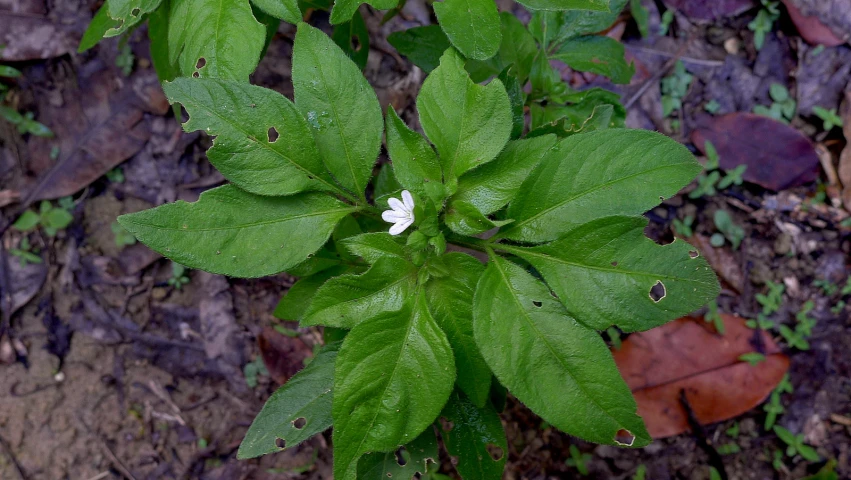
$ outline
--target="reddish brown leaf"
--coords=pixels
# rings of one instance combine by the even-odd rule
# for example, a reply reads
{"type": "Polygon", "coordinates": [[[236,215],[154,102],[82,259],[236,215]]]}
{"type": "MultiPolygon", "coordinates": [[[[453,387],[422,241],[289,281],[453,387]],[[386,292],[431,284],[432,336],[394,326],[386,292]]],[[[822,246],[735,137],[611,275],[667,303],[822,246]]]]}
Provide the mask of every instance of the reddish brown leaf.
{"type": "Polygon", "coordinates": [[[744,285],[744,274],[738,261],[729,249],[721,248],[716,248],[711,245],[709,237],[700,234],[696,234],[686,240],[697,248],[713,269],[721,278],[725,285],[738,292],[742,292],[744,285]]]}
{"type": "Polygon", "coordinates": [[[792,20],[802,37],[808,42],[813,45],[822,44],[829,47],[833,47],[845,43],[843,39],[839,38],[831,29],[820,21],[818,17],[814,16],[807,16],[789,0],[783,0],[783,1],[792,20]]]}
{"type": "Polygon", "coordinates": [[[706,141],[711,141],[718,153],[721,167],[728,170],[743,164],[748,165],[743,177],[748,182],[758,184],[770,190],[778,191],[813,182],[818,178],[820,163],[811,141],[797,130],[788,125],[763,116],[749,113],[733,113],[718,117],[703,116],[698,119],[698,126],[692,134],[691,141],[702,151],[706,141]]]}
{"type": "Polygon", "coordinates": [[[310,356],[312,351],[300,338],[287,336],[277,332],[274,328],[265,327],[258,338],[258,343],[264,363],[270,375],[277,383],[282,384],[304,367],[304,360],[310,356]]]}
{"type": "Polygon", "coordinates": [[[687,413],[681,402],[681,391],[685,391],[685,397],[697,420],[704,425],[736,417],[762,403],[783,377],[789,366],[789,360],[765,332],[749,329],[742,318],[722,313],[726,331],[723,336],[716,333],[701,319],[683,318],[651,330],[631,335],[613,355],[622,375],[632,390],[638,404],[638,412],[643,418],[652,437],[662,438],[689,431],[687,413]],[[740,355],[758,351],[766,356],[764,361],[754,366],[739,360],[740,355]]]}
{"type": "Polygon", "coordinates": [[[758,3],[753,0],[714,0],[710,1],[704,0],[664,0],[664,3],[669,7],[681,12],[691,19],[705,20],[710,21],[726,17],[735,16],[754,7],[758,3]]]}
{"type": "Polygon", "coordinates": [[[845,92],[845,97],[841,106],[841,114],[843,121],[843,131],[846,141],[846,145],[840,155],[838,170],[839,179],[844,189],[842,195],[843,202],[845,209],[851,212],[851,89],[845,92]]]}
{"type": "MultiPolygon", "coordinates": [[[[804,38],[810,41],[801,29],[801,27],[795,19],[795,13],[793,13],[793,9],[802,16],[816,19],[822,25],[829,30],[831,34],[842,42],[848,42],[851,38],[851,15],[849,15],[849,4],[848,0],[783,0],[793,20],[804,38]]],[[[833,45],[824,44],[829,46],[833,45]]]]}

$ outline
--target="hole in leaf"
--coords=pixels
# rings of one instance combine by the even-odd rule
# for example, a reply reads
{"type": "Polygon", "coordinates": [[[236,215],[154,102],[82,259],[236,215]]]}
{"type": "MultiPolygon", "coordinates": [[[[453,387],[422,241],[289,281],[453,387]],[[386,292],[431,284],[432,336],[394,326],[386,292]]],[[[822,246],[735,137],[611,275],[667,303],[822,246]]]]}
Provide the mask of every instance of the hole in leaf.
{"type": "Polygon", "coordinates": [[[193,72],[192,77],[195,78],[199,78],[200,76],[199,72],[195,71],[197,72],[193,72]]]}
{"type": "Polygon", "coordinates": [[[486,448],[489,453],[491,457],[494,461],[498,461],[502,459],[504,455],[504,450],[499,446],[495,444],[490,443],[486,445],[486,448]]]}
{"type": "Polygon", "coordinates": [[[454,424],[445,417],[440,417],[439,420],[441,427],[441,429],[445,432],[449,432],[454,428],[454,424]]]}
{"type": "Polygon", "coordinates": [[[140,10],[139,8],[135,8],[131,11],[131,15],[134,17],[135,17],[139,16],[140,12],[140,10]]]}
{"type": "Polygon", "coordinates": [[[615,434],[614,441],[618,444],[624,446],[632,446],[635,439],[635,437],[632,433],[625,429],[621,429],[615,434]]]}
{"type": "Polygon", "coordinates": [[[662,300],[666,295],[666,290],[664,285],[661,281],[657,281],[651,288],[649,294],[650,298],[656,303],[662,300]]]}
{"type": "Polygon", "coordinates": [[[357,52],[361,50],[362,46],[357,36],[352,36],[351,39],[351,47],[354,52],[357,52]]]}
{"type": "Polygon", "coordinates": [[[540,301],[534,301],[532,302],[534,306],[539,308],[542,307],[542,302],[540,301]]]}
{"type": "Polygon", "coordinates": [[[404,446],[398,448],[395,452],[396,461],[399,466],[405,466],[409,462],[410,458],[410,454],[404,446]]]}
{"type": "Polygon", "coordinates": [[[611,261],[611,265],[614,267],[617,267],[618,266],[618,262],[617,261],[613,261],[612,263],[611,261]]]}
{"type": "Polygon", "coordinates": [[[267,133],[268,141],[270,143],[274,143],[279,137],[279,135],[275,127],[270,127],[267,133]]]}
{"type": "Polygon", "coordinates": [[[280,449],[285,449],[286,447],[286,442],[284,439],[280,438],[276,438],[275,443],[276,447],[280,449]]]}
{"type": "Polygon", "coordinates": [[[694,259],[699,257],[700,256],[699,252],[695,250],[692,250],[688,252],[690,258],[694,259]]]}
{"type": "Polygon", "coordinates": [[[304,417],[300,417],[293,421],[292,423],[294,427],[295,428],[299,430],[303,428],[306,424],[306,420],[304,417]]]}
{"type": "Polygon", "coordinates": [[[206,64],[206,60],[204,57],[200,57],[196,63],[196,69],[200,69],[204,67],[206,64]]]}

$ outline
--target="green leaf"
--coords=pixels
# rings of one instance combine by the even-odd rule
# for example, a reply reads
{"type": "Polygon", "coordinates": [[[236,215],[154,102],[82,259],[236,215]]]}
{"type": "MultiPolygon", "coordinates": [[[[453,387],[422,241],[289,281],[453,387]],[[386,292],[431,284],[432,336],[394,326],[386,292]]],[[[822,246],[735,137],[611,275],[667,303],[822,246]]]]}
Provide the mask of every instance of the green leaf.
{"type": "Polygon", "coordinates": [[[466,254],[454,252],[445,254],[442,258],[448,270],[447,275],[440,278],[433,277],[426,283],[425,290],[429,311],[445,333],[454,352],[455,362],[458,372],[456,382],[460,389],[479,407],[483,406],[488,398],[491,380],[491,372],[480,353],[473,337],[472,303],[476,285],[485,267],[476,259],[466,254]]]}
{"type": "Polygon", "coordinates": [[[522,183],[530,172],[556,143],[556,138],[552,135],[544,135],[536,138],[510,141],[494,161],[468,172],[459,179],[457,192],[450,198],[449,209],[458,202],[466,202],[472,205],[485,215],[493,214],[511,201],[519,190],[522,183]]]}
{"type": "Polygon", "coordinates": [[[173,0],[169,17],[169,29],[168,40],[170,61],[178,65],[183,76],[194,76],[226,79],[246,82],[260,60],[260,55],[264,47],[265,27],[254,18],[251,7],[248,0],[173,0]]]}
{"type": "Polygon", "coordinates": [[[393,236],[386,232],[375,232],[371,233],[366,233],[348,238],[341,242],[353,255],[363,258],[368,263],[373,264],[377,262],[382,258],[389,256],[393,256],[403,259],[407,257],[404,244],[403,239],[397,236],[393,236]]]}
{"type": "Polygon", "coordinates": [[[0,77],[15,78],[22,76],[22,72],[16,68],[6,65],[0,65],[0,77]]]}
{"type": "MultiPolygon", "coordinates": [[[[616,122],[613,118],[615,113],[613,105],[602,104],[604,105],[597,105],[588,117],[583,120],[578,124],[573,122],[576,111],[575,106],[571,106],[559,108],[555,111],[549,112],[545,109],[545,116],[551,113],[555,116],[562,114],[566,115],[537,127],[532,130],[527,134],[526,138],[532,138],[548,134],[554,134],[562,138],[580,133],[587,133],[593,131],[602,130],[613,127],[616,122]]],[[[533,118],[535,117],[536,109],[532,105],[533,118]]]]}
{"type": "Polygon", "coordinates": [[[333,405],[334,479],[347,480],[355,478],[357,460],[363,453],[391,451],[417,437],[434,421],[446,402],[452,390],[455,377],[455,367],[452,350],[446,337],[429,313],[421,294],[412,302],[408,302],[401,311],[381,314],[354,327],[344,341],[336,366],[333,405]]]}
{"type": "Polygon", "coordinates": [[[641,0],[630,0],[630,7],[631,13],[636,23],[642,37],[647,38],[649,35],[649,10],[643,5],[641,0]]]}
{"type": "Polygon", "coordinates": [[[575,228],[554,242],[533,248],[507,247],[507,251],[519,256],[534,266],[565,306],[568,314],[590,328],[604,330],[613,325],[626,332],[647,330],[694,311],[718,296],[720,289],[713,271],[693,246],[681,240],[664,246],[658,245],[643,234],[648,222],[645,218],[612,216],[596,220],[575,228]]]}
{"type": "Polygon", "coordinates": [[[450,41],[439,25],[428,25],[391,33],[387,38],[388,42],[401,54],[407,57],[413,63],[428,74],[439,65],[441,56],[451,45],[450,41]]]}
{"type": "Polygon", "coordinates": [[[250,0],[254,5],[264,12],[274,17],[285,21],[292,24],[297,24],[301,21],[303,17],[298,4],[297,0],[250,0]]]}
{"type": "Polygon", "coordinates": [[[386,123],[386,139],[388,153],[392,162],[395,175],[401,185],[405,188],[416,193],[424,198],[428,196],[429,191],[423,184],[428,183],[435,183],[440,184],[442,180],[442,168],[437,156],[429,143],[418,133],[410,129],[398,116],[391,105],[387,110],[386,123]]]}
{"type": "Polygon", "coordinates": [[[241,82],[213,79],[179,78],[162,86],[170,102],[181,102],[191,118],[183,125],[186,131],[202,130],[215,137],[213,146],[206,152],[210,162],[228,179],[241,188],[255,194],[276,196],[289,195],[308,190],[340,191],[328,175],[307,123],[289,100],[275,91],[241,82]]]}
{"type": "Polygon", "coordinates": [[[326,195],[315,193],[308,193],[287,197],[264,197],[251,194],[230,184],[204,192],[195,204],[179,201],[152,209],[119,217],[119,223],[152,249],[173,260],[188,267],[236,277],[257,277],[279,273],[302,262],[324,244],[338,221],[356,209],[326,195]]]}
{"type": "Polygon", "coordinates": [[[609,9],[597,11],[570,11],[560,14],[559,28],[555,41],[559,43],[569,38],[602,32],[611,26],[615,21],[620,13],[624,8],[628,0],[609,0],[608,5],[609,9]]]}
{"type": "MultiPolygon", "coordinates": [[[[150,50],[151,60],[161,83],[167,82],[177,78],[180,74],[180,68],[176,61],[172,61],[169,52],[169,41],[168,34],[169,28],[170,0],[164,0],[160,7],[149,15],[148,24],[148,34],[150,41],[150,50]]],[[[175,117],[180,119],[180,112],[175,107],[175,117]]]]}
{"type": "Polygon", "coordinates": [[[248,459],[294,447],[303,441],[331,427],[332,423],[332,392],[334,381],[334,369],[340,344],[334,343],[323,347],[311,362],[302,370],[291,378],[270,397],[251,425],[237,452],[238,459],[248,459]]]}
{"type": "MultiPolygon", "coordinates": [[[[95,14],[80,41],[78,49],[78,53],[82,53],[88,50],[98,43],[104,38],[107,32],[119,26],[122,23],[110,17],[108,12],[109,6],[109,2],[105,2],[95,14]]],[[[0,76],[8,76],[4,75],[0,71],[0,76]]]]}
{"type": "Polygon", "coordinates": [[[28,231],[33,229],[38,226],[40,220],[40,216],[35,212],[31,210],[25,210],[20,216],[13,224],[12,227],[20,231],[28,231]]]}
{"type": "Polygon", "coordinates": [[[465,57],[478,60],[485,60],[495,55],[499,49],[501,40],[500,18],[495,2],[491,0],[443,0],[433,4],[434,11],[440,25],[452,43],[465,57]]]}
{"type": "Polygon", "coordinates": [[[486,232],[491,229],[511,223],[511,220],[503,221],[491,220],[480,212],[472,205],[463,201],[454,201],[446,211],[445,220],[446,225],[454,232],[460,235],[473,236],[486,232]]]}
{"type": "Polygon", "coordinates": [[[334,42],[321,31],[305,23],[299,23],[294,46],[292,74],[296,106],[307,119],[327,168],[338,182],[362,199],[380,148],[383,126],[381,109],[374,91],[357,67],[334,42]]]}
{"type": "Polygon", "coordinates": [[[498,257],[493,257],[478,284],[474,300],[474,334],[481,353],[499,380],[516,397],[549,423],[567,433],[592,442],[603,444],[625,444],[637,447],[647,445],[651,439],[636,411],[637,407],[629,389],[621,377],[604,341],[595,331],[581,324],[569,316],[562,305],[541,282],[515,264],[498,257]]]}
{"type": "Polygon", "coordinates": [[[701,167],[686,148],[670,138],[655,132],[639,130],[609,129],[571,136],[559,142],[522,184],[516,198],[509,206],[507,216],[515,220],[500,237],[535,243],[555,240],[575,226],[604,216],[641,214],[656,205],[662,200],[675,194],[701,171],[701,167]]]}
{"type": "Polygon", "coordinates": [[[424,432],[411,442],[395,451],[380,453],[372,453],[365,455],[358,461],[357,470],[357,479],[362,480],[415,479],[418,472],[422,478],[428,478],[429,463],[435,464],[439,461],[437,439],[433,428],[427,428],[424,432]]]}
{"type": "Polygon", "coordinates": [[[480,406],[474,405],[467,397],[455,391],[440,415],[448,422],[441,422],[441,434],[448,453],[458,461],[453,465],[464,480],[489,480],[502,478],[508,452],[506,436],[498,414],[489,401],[480,406]]]}
{"type": "Polygon", "coordinates": [[[336,0],[331,11],[330,22],[335,25],[349,21],[360,5],[366,3],[378,10],[387,10],[392,9],[397,6],[399,0],[369,0],[365,1],[357,0],[336,0]]]}
{"type": "Polygon", "coordinates": [[[335,26],[332,35],[333,40],[346,54],[351,59],[356,63],[361,70],[366,69],[369,51],[369,34],[362,15],[356,10],[350,21],[345,22],[335,26]]]}
{"type": "Polygon", "coordinates": [[[508,72],[513,67],[507,67],[496,77],[503,83],[510,101],[512,116],[512,130],[510,136],[511,141],[517,139],[523,134],[525,126],[525,118],[524,109],[526,97],[523,87],[518,78],[508,72]]]}
{"type": "Polygon", "coordinates": [[[53,208],[42,216],[42,224],[44,227],[59,230],[64,229],[73,222],[73,215],[69,212],[60,208],[53,208]]]}
{"type": "Polygon", "coordinates": [[[519,0],[519,3],[533,10],[587,10],[609,12],[609,0],[519,0]]]}
{"type": "Polygon", "coordinates": [[[513,65],[512,72],[517,78],[524,85],[531,71],[532,64],[538,52],[538,48],[533,37],[522,23],[513,15],[507,12],[500,13],[502,39],[499,51],[499,58],[504,66],[513,65]]]}
{"type": "Polygon", "coordinates": [[[367,320],[386,312],[391,312],[400,310],[415,291],[417,278],[417,268],[406,260],[388,256],[378,259],[371,268],[361,275],[343,275],[328,280],[316,293],[301,322],[302,326],[323,325],[344,328],[351,328],[367,320]]]}
{"type": "Polygon", "coordinates": [[[563,62],[575,70],[603,75],[611,79],[615,84],[628,84],[635,71],[634,65],[626,63],[624,45],[611,38],[603,36],[586,36],[566,41],[552,57],[563,62]]]}
{"type": "Polygon", "coordinates": [[[464,69],[463,60],[455,50],[449,49],[441,58],[441,65],[426,78],[417,100],[417,105],[423,130],[437,149],[443,169],[444,181],[451,187],[458,176],[475,167],[493,160],[508,141],[512,128],[512,113],[509,99],[501,82],[495,80],[485,87],[473,83],[464,69]]]}
{"type": "Polygon", "coordinates": [[[141,21],[145,15],[156,10],[163,0],[109,0],[106,4],[108,16],[116,22],[117,24],[105,32],[104,37],[113,37],[122,34],[141,21]]]}
{"type": "Polygon", "coordinates": [[[316,273],[312,275],[301,278],[288,289],[285,295],[278,303],[273,313],[276,318],[284,320],[297,321],[305,312],[319,287],[325,283],[328,279],[342,274],[349,270],[348,267],[340,266],[335,266],[316,273]]]}

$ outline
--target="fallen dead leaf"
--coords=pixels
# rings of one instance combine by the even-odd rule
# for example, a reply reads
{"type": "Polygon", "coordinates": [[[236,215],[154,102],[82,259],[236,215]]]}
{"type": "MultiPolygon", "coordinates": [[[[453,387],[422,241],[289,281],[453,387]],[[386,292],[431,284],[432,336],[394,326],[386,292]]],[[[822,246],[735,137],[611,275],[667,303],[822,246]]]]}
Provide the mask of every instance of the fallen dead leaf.
{"type": "Polygon", "coordinates": [[[787,9],[789,15],[802,37],[809,43],[815,45],[821,44],[831,48],[845,43],[844,40],[837,36],[830,28],[820,21],[818,17],[804,15],[798,7],[791,0],[782,0],[787,9]]]}
{"type": "Polygon", "coordinates": [[[840,43],[831,44],[823,43],[827,46],[834,46],[851,40],[851,15],[849,15],[849,4],[847,0],[783,0],[793,20],[804,38],[811,43],[822,43],[827,40],[831,40],[828,33],[840,43]],[[820,27],[809,21],[806,28],[811,29],[805,33],[796,19],[798,15],[802,17],[808,17],[817,21],[820,27]],[[820,39],[812,42],[807,35],[820,39]]]}
{"type": "Polygon", "coordinates": [[[312,350],[300,338],[283,335],[271,327],[265,327],[258,337],[258,345],[265,365],[272,379],[279,384],[284,383],[304,367],[304,360],[311,356],[312,350]]]}
{"type": "Polygon", "coordinates": [[[679,11],[691,19],[710,21],[727,17],[735,16],[752,8],[757,4],[754,0],[717,0],[713,1],[699,0],[663,0],[668,7],[679,11]]]}
{"type": "Polygon", "coordinates": [[[21,0],[12,2],[0,2],[0,44],[5,45],[4,49],[0,50],[0,60],[11,61],[24,61],[51,58],[75,52],[85,26],[86,20],[90,19],[91,15],[85,5],[86,12],[80,11],[81,5],[77,2],[58,2],[59,7],[49,13],[45,8],[45,2],[38,0],[21,0]]]}
{"type": "Polygon", "coordinates": [[[762,403],[783,377],[789,366],[789,361],[766,332],[748,329],[743,318],[726,314],[721,314],[727,331],[723,336],[716,333],[701,319],[683,318],[651,330],[631,335],[613,355],[622,375],[634,394],[638,405],[638,412],[643,418],[652,437],[663,438],[689,431],[688,415],[681,402],[682,391],[697,421],[704,425],[733,418],[762,403]],[[752,352],[764,353],[765,360],[754,366],[738,359],[743,354],[752,352]]]}
{"type": "Polygon", "coordinates": [[[0,190],[0,208],[1,208],[10,204],[18,201],[20,196],[19,192],[12,190],[0,190]]]}
{"type": "Polygon", "coordinates": [[[845,209],[851,212],[851,89],[845,92],[845,97],[841,105],[840,113],[843,120],[843,131],[846,141],[846,145],[840,155],[838,170],[838,177],[844,189],[842,195],[843,202],[845,209]]]}
{"type": "Polygon", "coordinates": [[[745,278],[739,262],[736,259],[729,249],[721,248],[716,248],[711,245],[709,237],[700,234],[696,234],[686,240],[698,249],[713,269],[729,287],[737,292],[742,292],[744,287],[745,278]]]}
{"type": "Polygon", "coordinates": [[[692,141],[702,152],[706,141],[711,141],[719,155],[720,166],[724,169],[730,170],[746,163],[747,168],[743,176],[744,180],[760,185],[770,190],[778,191],[813,182],[818,178],[820,162],[812,144],[808,138],[791,126],[764,116],[748,113],[732,113],[720,117],[702,116],[698,119],[698,125],[691,137],[692,141]]]}
{"type": "Polygon", "coordinates": [[[7,263],[9,271],[9,280],[11,287],[11,315],[20,308],[25,305],[38,293],[45,281],[48,269],[44,262],[37,264],[29,263],[25,265],[21,265],[17,258],[10,256],[7,263]]]}

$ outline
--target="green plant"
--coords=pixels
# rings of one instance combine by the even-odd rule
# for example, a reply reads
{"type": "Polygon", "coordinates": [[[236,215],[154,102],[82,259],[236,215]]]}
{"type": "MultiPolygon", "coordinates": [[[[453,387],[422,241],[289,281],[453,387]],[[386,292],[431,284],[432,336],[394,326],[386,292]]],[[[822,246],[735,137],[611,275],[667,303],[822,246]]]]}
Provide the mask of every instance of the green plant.
{"type": "Polygon", "coordinates": [[[648,222],[640,215],[690,182],[701,168],[684,146],[655,132],[606,128],[558,138],[550,133],[512,140],[516,125],[511,97],[503,81],[496,79],[484,86],[472,82],[460,53],[449,47],[426,79],[416,101],[424,136],[410,129],[391,108],[384,117],[375,94],[352,59],[321,31],[301,22],[293,46],[294,103],[275,92],[238,81],[208,78],[180,78],[163,85],[167,97],[188,111],[187,131],[202,130],[216,137],[206,155],[231,183],[204,193],[196,203],[178,202],[118,218],[144,244],[185,266],[237,277],[256,277],[285,272],[301,277],[277,308],[305,326],[325,326],[329,341],[311,362],[271,397],[246,435],[238,454],[243,459],[290,448],[333,425],[335,478],[347,479],[390,468],[401,445],[411,456],[405,475],[423,471],[436,448],[435,422],[461,476],[473,478],[476,470],[498,479],[505,464],[506,438],[490,393],[493,379],[558,429],[593,442],[638,447],[651,441],[600,332],[613,325],[625,332],[649,329],[697,309],[720,292],[708,263],[683,241],[661,247],[642,234],[648,222]],[[373,170],[385,132],[390,161],[373,179],[373,170]],[[449,243],[481,251],[488,259],[487,266],[468,254],[446,251],[449,243]],[[492,229],[497,232],[485,241],[477,236],[492,229]],[[453,428],[440,428],[444,417],[453,428]]]}
{"type": "Polygon", "coordinates": [[[768,432],[772,429],[778,416],[785,412],[780,396],[784,393],[792,393],[794,389],[790,381],[790,378],[787,372],[772,392],[767,403],[763,407],[763,409],[767,414],[764,425],[764,427],[768,432]]]}
{"type": "Polygon", "coordinates": [[[47,200],[40,202],[39,211],[28,210],[24,211],[18,219],[11,225],[17,230],[26,232],[31,231],[40,226],[47,235],[53,237],[60,231],[70,225],[73,220],[73,216],[69,211],[72,206],[67,205],[55,207],[47,200]]]}
{"type": "Polygon", "coordinates": [[[835,127],[843,127],[843,120],[837,113],[835,108],[828,110],[819,106],[813,106],[813,113],[823,121],[823,127],[826,132],[831,130],[835,127]]]}
{"type": "Polygon", "coordinates": [[[785,291],[785,285],[782,283],[777,283],[767,280],[766,285],[769,291],[765,294],[756,294],[755,298],[762,307],[762,313],[766,315],[770,315],[778,311],[782,305],[783,301],[783,295],[785,291]]]}
{"type": "Polygon", "coordinates": [[[647,469],[645,465],[643,464],[639,464],[632,478],[632,480],[645,480],[647,469]]]}
{"type": "Polygon", "coordinates": [[[137,244],[136,238],[118,222],[116,221],[111,223],[110,227],[114,237],[115,246],[122,247],[137,244]]]}
{"type": "Polygon", "coordinates": [[[674,11],[669,9],[662,14],[660,23],[659,34],[661,36],[665,36],[669,32],[670,26],[673,22],[674,18],[674,11]]]}
{"type": "Polygon", "coordinates": [[[690,215],[686,215],[682,220],[676,219],[678,218],[673,219],[672,224],[675,233],[680,236],[687,238],[693,237],[693,231],[694,217],[690,215]]]}
{"type": "Polygon", "coordinates": [[[747,164],[743,164],[738,166],[732,170],[727,171],[724,177],[718,182],[717,187],[722,190],[727,188],[733,185],[741,185],[743,182],[743,175],[747,168],[747,164]]]}
{"type": "Polygon", "coordinates": [[[714,467],[709,466],[709,472],[710,480],[722,480],[722,477],[723,478],[718,470],[714,467]]]}
{"type": "Polygon", "coordinates": [[[780,426],[774,425],[773,430],[778,437],[787,445],[786,450],[786,455],[793,458],[798,454],[806,460],[813,462],[820,460],[820,457],[816,451],[816,450],[804,443],[804,435],[802,434],[795,435],[785,428],[780,426]]]}
{"type": "Polygon", "coordinates": [[[725,429],[725,434],[732,438],[738,438],[740,434],[740,427],[739,423],[734,421],[733,425],[726,430],[725,429]]]}
{"type": "Polygon", "coordinates": [[[717,113],[720,109],[720,104],[717,100],[713,99],[712,99],[704,105],[704,107],[705,111],[713,115],[717,113]]]}
{"type": "Polygon", "coordinates": [[[763,354],[756,352],[749,352],[739,356],[738,359],[748,363],[752,366],[754,366],[766,360],[763,354]]]}
{"type": "Polygon", "coordinates": [[[765,0],[761,0],[762,7],[758,12],[756,18],[748,24],[748,28],[754,32],[754,46],[758,51],[763,47],[766,36],[773,28],[773,24],[780,17],[779,6],[780,1],[765,0]]]}
{"type": "Polygon", "coordinates": [[[649,10],[641,4],[641,0],[630,0],[630,10],[642,37],[649,37],[649,10]]]}
{"type": "Polygon", "coordinates": [[[186,268],[182,265],[173,261],[171,265],[172,269],[172,273],[167,283],[171,286],[178,290],[182,289],[182,287],[190,282],[190,278],[186,274],[186,268]]]}
{"type": "Polygon", "coordinates": [[[662,95],[661,100],[664,116],[668,116],[682,108],[682,101],[685,97],[693,80],[693,75],[688,73],[683,62],[678,60],[675,65],[671,75],[664,77],[661,81],[661,91],[662,95]]]}
{"type": "Polygon", "coordinates": [[[706,196],[711,196],[717,194],[716,185],[719,180],[720,180],[721,176],[720,172],[716,170],[709,173],[702,173],[697,177],[698,186],[688,194],[689,198],[694,199],[700,198],[706,196]]]}
{"type": "Polygon", "coordinates": [[[571,444],[569,448],[570,456],[566,461],[567,465],[575,468],[582,475],[588,475],[589,473],[587,466],[587,463],[594,457],[590,454],[581,452],[576,445],[571,444]]]}
{"type": "Polygon", "coordinates": [[[115,183],[120,183],[118,184],[124,183],[125,179],[122,168],[121,167],[117,167],[105,173],[105,176],[110,182],[115,183]]]}
{"type": "Polygon", "coordinates": [[[30,263],[33,264],[39,264],[43,262],[43,259],[37,254],[32,252],[32,247],[27,237],[23,237],[20,242],[18,248],[10,248],[9,252],[14,256],[18,257],[21,266],[25,266],[30,263]]]}
{"type": "Polygon", "coordinates": [[[720,209],[715,211],[714,218],[715,227],[721,232],[713,235],[710,239],[711,244],[716,247],[723,246],[725,237],[729,241],[734,249],[738,249],[742,241],[745,237],[745,232],[743,228],[734,222],[727,210],[720,209]]]}
{"type": "Polygon", "coordinates": [[[52,137],[53,133],[48,127],[34,120],[34,114],[31,112],[25,112],[23,115],[11,108],[0,104],[0,118],[4,119],[15,126],[20,134],[30,134],[41,137],[52,137]]]}
{"type": "Polygon", "coordinates": [[[735,454],[741,452],[741,448],[738,444],[734,443],[727,443],[716,446],[716,449],[720,455],[728,455],[735,454]]]}
{"type": "Polygon", "coordinates": [[[849,276],[845,284],[840,292],[840,295],[851,295],[851,276],[849,276]]]}
{"type": "Polygon", "coordinates": [[[244,366],[243,371],[246,383],[249,388],[254,388],[258,385],[258,376],[269,376],[269,373],[262,358],[258,356],[254,361],[248,363],[244,366]]]}
{"type": "Polygon", "coordinates": [[[725,325],[722,317],[719,312],[718,307],[717,300],[713,300],[707,304],[707,311],[704,317],[704,321],[712,323],[715,329],[719,334],[724,335],[725,333],[725,325]]]}
{"type": "Polygon", "coordinates": [[[827,296],[832,296],[840,291],[839,286],[826,279],[817,279],[813,281],[813,285],[822,290],[823,293],[827,296]]]}
{"type": "Polygon", "coordinates": [[[753,109],[754,113],[772,118],[776,120],[788,123],[792,120],[796,112],[797,104],[783,84],[771,83],[769,90],[769,94],[773,102],[769,108],[761,105],[756,105],[753,109]]]}
{"type": "Polygon", "coordinates": [[[124,76],[129,76],[133,69],[135,61],[135,56],[132,51],[131,47],[127,43],[121,47],[120,51],[115,60],[116,67],[119,67],[124,76]]]}

